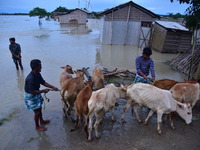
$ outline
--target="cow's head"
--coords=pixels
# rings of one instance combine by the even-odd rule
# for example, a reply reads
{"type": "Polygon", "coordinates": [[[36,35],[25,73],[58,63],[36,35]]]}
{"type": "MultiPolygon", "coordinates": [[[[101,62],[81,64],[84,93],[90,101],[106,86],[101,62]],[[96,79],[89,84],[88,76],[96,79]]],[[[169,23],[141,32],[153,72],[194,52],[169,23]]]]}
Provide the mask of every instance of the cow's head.
{"type": "Polygon", "coordinates": [[[190,104],[189,103],[185,104],[187,103],[183,103],[177,102],[177,106],[176,110],[178,114],[179,114],[182,119],[184,119],[187,124],[190,124],[192,120],[192,108],[190,104]]]}
{"type": "Polygon", "coordinates": [[[119,88],[120,98],[126,98],[126,93],[128,86],[125,86],[121,84],[119,88]]]}
{"type": "Polygon", "coordinates": [[[60,67],[63,69],[67,72],[71,74],[75,74],[74,73],[71,66],[69,65],[64,66],[66,67],[60,67]]]}
{"type": "Polygon", "coordinates": [[[76,75],[76,77],[84,77],[83,71],[80,69],[79,69],[75,71],[76,75]]]}
{"type": "Polygon", "coordinates": [[[86,86],[89,86],[91,89],[93,85],[91,80],[87,80],[89,81],[86,81],[86,86]]]}

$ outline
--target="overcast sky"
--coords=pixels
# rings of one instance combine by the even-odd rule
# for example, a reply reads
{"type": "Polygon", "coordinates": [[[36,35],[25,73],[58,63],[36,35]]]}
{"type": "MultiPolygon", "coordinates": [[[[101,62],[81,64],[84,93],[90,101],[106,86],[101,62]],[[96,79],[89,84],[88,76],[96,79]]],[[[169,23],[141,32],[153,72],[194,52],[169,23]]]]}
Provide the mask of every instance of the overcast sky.
{"type": "MultiPolygon", "coordinates": [[[[19,12],[23,13],[27,13],[31,10],[36,7],[44,8],[45,9],[49,12],[51,12],[60,6],[65,7],[69,9],[76,8],[83,8],[87,7],[89,11],[102,11],[108,8],[111,8],[118,5],[128,2],[130,0],[90,0],[90,3],[89,8],[88,6],[88,2],[89,0],[0,0],[0,13],[19,13],[19,12]]],[[[144,7],[157,14],[178,13],[184,14],[186,9],[189,6],[186,4],[179,4],[178,0],[173,0],[176,2],[171,3],[170,0],[133,0],[133,3],[134,2],[143,7],[144,7]]]]}

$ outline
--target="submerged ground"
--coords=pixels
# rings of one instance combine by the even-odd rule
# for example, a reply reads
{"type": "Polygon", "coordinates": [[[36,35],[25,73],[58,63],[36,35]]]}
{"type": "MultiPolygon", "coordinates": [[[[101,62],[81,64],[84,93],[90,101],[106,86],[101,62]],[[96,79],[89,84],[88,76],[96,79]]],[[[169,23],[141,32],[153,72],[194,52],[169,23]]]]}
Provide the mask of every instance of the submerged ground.
{"type": "MultiPolygon", "coordinates": [[[[180,150],[185,150],[190,149],[195,150],[199,150],[200,144],[200,105],[198,102],[193,111],[193,123],[188,125],[178,116],[175,117],[175,130],[170,129],[168,120],[162,126],[163,135],[157,135],[156,130],[156,115],[153,115],[148,125],[138,124],[134,116],[129,109],[125,117],[127,123],[123,125],[120,120],[123,107],[127,100],[120,100],[119,105],[115,110],[116,122],[112,124],[110,113],[105,114],[104,118],[99,127],[99,132],[102,138],[98,141],[93,134],[93,141],[88,143],[85,133],[80,129],[74,132],[68,131],[75,125],[71,121],[63,117],[60,94],[57,92],[48,92],[47,97],[51,99],[49,103],[46,102],[46,110],[43,110],[44,118],[52,120],[50,124],[46,126],[49,129],[45,132],[38,132],[34,129],[33,112],[26,110],[23,99],[24,83],[25,78],[30,71],[29,63],[31,59],[37,58],[42,60],[42,75],[46,81],[59,87],[58,79],[61,71],[60,67],[69,64],[75,69],[86,67],[90,67],[90,74],[95,67],[105,67],[112,70],[116,68],[123,69],[128,69],[135,72],[135,59],[142,51],[135,46],[105,45],[101,45],[99,41],[99,33],[98,28],[94,28],[91,32],[84,28],[80,28],[69,26],[60,26],[58,22],[43,20],[42,26],[38,26],[38,19],[25,16],[0,16],[0,41],[1,45],[0,50],[1,54],[0,65],[1,70],[0,79],[0,98],[1,102],[0,109],[0,149],[12,150],[13,149],[40,149],[38,150],[61,149],[77,150],[84,149],[127,149],[133,150],[137,149],[141,150],[145,149],[156,150],[164,149],[169,150],[173,149],[180,150]],[[17,43],[21,44],[24,69],[24,71],[16,71],[8,49],[9,41],[7,40],[11,37],[15,37],[17,43]]],[[[166,62],[177,55],[163,54],[153,52],[152,58],[155,60],[156,79],[168,78],[181,81],[187,77],[171,69],[166,62]]],[[[142,121],[146,116],[148,111],[144,108],[139,110],[142,121]]]]}

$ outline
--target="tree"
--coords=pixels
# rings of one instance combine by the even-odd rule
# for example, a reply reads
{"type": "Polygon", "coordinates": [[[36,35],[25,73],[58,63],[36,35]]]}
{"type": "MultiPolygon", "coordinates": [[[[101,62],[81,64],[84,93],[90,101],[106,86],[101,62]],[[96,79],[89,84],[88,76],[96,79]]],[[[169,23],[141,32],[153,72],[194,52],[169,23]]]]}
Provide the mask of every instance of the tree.
{"type": "Polygon", "coordinates": [[[34,16],[38,16],[39,18],[39,25],[41,25],[41,23],[40,19],[46,17],[44,16],[48,16],[48,14],[46,10],[38,7],[35,8],[29,12],[29,16],[31,17],[34,16]]]}
{"type": "MultiPolygon", "coordinates": [[[[185,21],[186,19],[186,27],[187,27],[192,31],[193,31],[192,48],[192,54],[191,52],[192,57],[190,65],[189,74],[188,79],[190,79],[192,70],[194,56],[194,52],[196,44],[197,38],[197,31],[200,27],[200,0],[176,0],[180,2],[180,4],[182,3],[186,3],[190,5],[186,10],[186,16],[185,21]]],[[[169,0],[172,2],[175,0],[169,0]]]]}
{"type": "Polygon", "coordinates": [[[69,12],[69,9],[68,9],[64,7],[58,6],[60,7],[58,7],[52,12],[69,12]]]}

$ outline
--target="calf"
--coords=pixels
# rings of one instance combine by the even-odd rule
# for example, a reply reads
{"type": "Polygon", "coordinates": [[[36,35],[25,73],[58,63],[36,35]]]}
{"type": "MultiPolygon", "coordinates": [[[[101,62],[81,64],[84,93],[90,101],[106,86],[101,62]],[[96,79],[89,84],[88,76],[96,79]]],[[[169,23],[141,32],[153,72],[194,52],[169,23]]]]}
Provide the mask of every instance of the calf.
{"type": "Polygon", "coordinates": [[[100,89],[104,87],[104,77],[102,69],[98,68],[95,68],[93,71],[92,78],[94,89],[96,90],[100,89]]]}
{"type": "Polygon", "coordinates": [[[63,110],[64,111],[65,115],[69,115],[71,114],[71,111],[74,105],[75,99],[76,101],[76,97],[80,91],[84,88],[84,76],[82,70],[77,70],[76,74],[76,78],[72,78],[67,81],[69,82],[66,82],[63,86],[62,90],[61,91],[62,98],[64,103],[64,107],[63,110]],[[67,111],[67,114],[66,113],[67,111]]]}
{"type": "Polygon", "coordinates": [[[120,98],[125,98],[125,96],[126,92],[122,91],[121,92],[121,88],[118,88],[113,85],[114,84],[110,84],[105,87],[92,93],[92,95],[88,102],[88,104],[89,112],[87,117],[89,120],[88,132],[89,136],[88,135],[88,140],[91,140],[91,136],[93,120],[93,116],[95,115],[96,119],[96,121],[94,125],[96,136],[98,138],[100,138],[98,134],[98,126],[100,122],[102,119],[103,114],[111,109],[112,117],[112,121],[115,121],[113,112],[115,104],[118,100],[120,98]]]}
{"type": "Polygon", "coordinates": [[[59,78],[61,88],[63,88],[64,83],[68,81],[68,80],[72,78],[72,75],[70,74],[73,74],[72,67],[69,65],[64,66],[66,67],[61,67],[63,70],[60,76],[60,80],[59,78]]]}
{"type": "Polygon", "coordinates": [[[194,106],[199,99],[200,97],[199,98],[200,92],[200,85],[198,83],[194,84],[188,83],[177,83],[177,84],[173,86],[170,90],[172,94],[173,98],[180,102],[185,103],[190,103],[192,107],[194,106]]]}
{"type": "MultiPolygon", "coordinates": [[[[127,109],[131,106],[132,106],[136,115],[138,122],[142,122],[141,121],[138,115],[137,110],[138,104],[142,105],[151,109],[146,119],[145,120],[145,124],[147,124],[148,120],[153,114],[155,112],[157,112],[157,130],[158,134],[161,134],[161,131],[160,124],[162,120],[162,115],[164,114],[168,114],[175,111],[180,115],[182,119],[184,119],[187,124],[191,123],[192,115],[192,110],[190,104],[184,104],[176,101],[172,96],[171,92],[167,90],[163,90],[154,86],[146,84],[140,83],[136,84],[134,84],[126,88],[128,100],[126,105],[125,105],[122,117],[122,121],[124,124],[124,115],[127,109]]],[[[170,118],[171,127],[174,128],[172,120],[170,118]]]]}
{"type": "MultiPolygon", "coordinates": [[[[92,94],[92,81],[87,81],[86,83],[86,87],[81,90],[78,94],[76,100],[76,123],[75,128],[70,131],[73,131],[80,126],[80,125],[82,121],[84,115],[85,117],[86,122],[87,120],[87,116],[89,111],[88,108],[88,102],[92,94]]],[[[86,124],[84,127],[85,129],[86,124]]]]}

